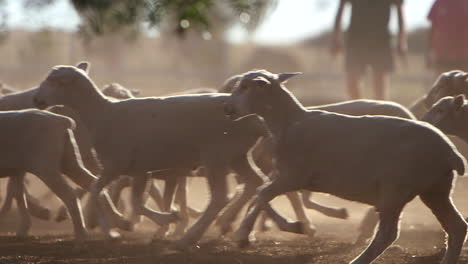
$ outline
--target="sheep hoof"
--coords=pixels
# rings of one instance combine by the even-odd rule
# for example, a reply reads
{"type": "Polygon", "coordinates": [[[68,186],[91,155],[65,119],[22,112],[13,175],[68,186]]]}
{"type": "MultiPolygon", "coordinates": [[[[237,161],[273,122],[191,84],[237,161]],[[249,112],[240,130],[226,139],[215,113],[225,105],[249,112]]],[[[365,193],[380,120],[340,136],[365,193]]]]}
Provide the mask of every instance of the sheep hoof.
{"type": "Polygon", "coordinates": [[[306,228],[302,222],[299,221],[291,223],[291,228],[289,232],[300,234],[306,234],[306,228]]]}
{"type": "Polygon", "coordinates": [[[338,208],[337,218],[342,219],[347,219],[349,218],[349,214],[346,208],[340,208],[339,210],[338,208]]]}
{"type": "Polygon", "coordinates": [[[84,242],[88,239],[88,235],[86,231],[81,231],[83,232],[76,233],[75,236],[75,241],[76,245],[83,245],[84,242]]]}
{"type": "Polygon", "coordinates": [[[28,230],[20,230],[16,232],[16,237],[23,240],[27,238],[28,236],[28,230]]]}
{"type": "Polygon", "coordinates": [[[316,231],[315,227],[312,226],[308,224],[303,224],[303,228],[304,234],[305,234],[310,237],[311,237],[315,236],[316,231]]]}
{"type": "Polygon", "coordinates": [[[122,237],[120,233],[116,231],[112,230],[110,231],[106,234],[107,239],[112,240],[116,240],[121,238],[122,237]]]}
{"type": "Polygon", "coordinates": [[[66,210],[60,210],[55,219],[56,222],[62,222],[66,220],[67,218],[68,220],[68,214],[66,210]]]}
{"type": "Polygon", "coordinates": [[[43,208],[44,209],[40,209],[35,215],[35,217],[40,219],[42,220],[49,221],[51,218],[51,213],[49,209],[43,208]]]}
{"type": "Polygon", "coordinates": [[[117,226],[120,230],[129,231],[133,231],[134,229],[134,225],[131,221],[124,219],[119,219],[117,222],[117,226]]]}
{"type": "Polygon", "coordinates": [[[162,226],[154,233],[153,237],[156,238],[165,238],[166,236],[166,234],[168,230],[169,229],[167,225],[166,226],[162,226]]]}
{"type": "Polygon", "coordinates": [[[185,251],[189,250],[189,249],[192,245],[192,243],[191,243],[185,239],[182,238],[182,239],[175,241],[174,240],[173,248],[179,251],[185,251]]]}
{"type": "Polygon", "coordinates": [[[242,249],[242,248],[246,248],[250,246],[250,242],[248,238],[244,239],[242,239],[238,241],[238,247],[242,249]]]}

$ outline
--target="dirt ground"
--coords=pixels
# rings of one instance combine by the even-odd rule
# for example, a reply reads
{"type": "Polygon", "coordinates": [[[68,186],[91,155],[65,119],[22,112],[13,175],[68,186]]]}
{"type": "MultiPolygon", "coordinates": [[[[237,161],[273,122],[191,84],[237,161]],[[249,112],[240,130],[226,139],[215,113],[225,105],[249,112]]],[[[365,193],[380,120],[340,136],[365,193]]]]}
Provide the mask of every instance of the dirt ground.
{"type": "MultiPolygon", "coordinates": [[[[311,237],[280,232],[274,227],[268,232],[255,234],[256,241],[247,249],[239,249],[230,236],[221,237],[215,228],[211,228],[198,245],[185,251],[176,250],[171,240],[153,239],[153,233],[158,229],[155,224],[145,221],[137,227],[136,232],[122,234],[124,239],[113,241],[106,241],[97,232],[93,232],[90,240],[81,247],[77,247],[73,241],[71,224],[67,222],[60,224],[38,220],[34,220],[30,238],[15,238],[14,231],[17,223],[16,212],[13,211],[0,220],[0,264],[53,263],[168,263],[215,263],[238,264],[287,263],[304,263],[346,264],[363,250],[364,246],[356,247],[353,243],[357,235],[358,225],[368,207],[355,203],[346,201],[327,195],[317,194],[313,198],[324,204],[345,207],[349,210],[350,218],[346,220],[332,219],[313,211],[308,211],[308,215],[317,230],[316,236],[311,237]]],[[[374,263],[383,264],[397,263],[422,264],[439,263],[443,254],[444,242],[444,235],[435,219],[429,211],[420,201],[416,200],[406,207],[402,217],[400,238],[374,263]]],[[[203,208],[206,204],[208,195],[203,187],[204,181],[190,181],[189,198],[192,207],[203,208]]],[[[464,216],[468,216],[468,201],[465,190],[468,186],[468,179],[460,178],[453,199],[464,216]]],[[[274,207],[287,217],[295,218],[285,198],[281,197],[273,201],[274,207]]],[[[468,263],[468,246],[465,246],[459,263],[468,263]]],[[[53,209],[54,200],[45,205],[53,209]]]]}
{"type": "MultiPolygon", "coordinates": [[[[58,235],[34,236],[24,239],[18,239],[11,235],[1,235],[0,240],[0,263],[10,264],[25,263],[142,263],[222,263],[230,264],[265,263],[327,263],[334,264],[347,263],[363,249],[363,247],[354,247],[351,240],[342,238],[340,234],[346,234],[346,228],[356,227],[349,224],[337,228],[332,226],[323,226],[320,234],[313,238],[296,235],[282,234],[277,231],[271,231],[257,236],[257,240],[247,249],[240,250],[230,238],[216,238],[212,235],[207,236],[199,245],[183,252],[174,249],[172,242],[165,240],[152,240],[150,233],[124,234],[124,240],[109,242],[96,237],[81,247],[76,247],[72,240],[72,235],[58,235]]],[[[406,263],[423,264],[438,263],[442,257],[443,234],[434,230],[403,230],[399,241],[374,263],[406,263]]],[[[464,250],[460,263],[468,263],[468,250],[464,250]]]]}

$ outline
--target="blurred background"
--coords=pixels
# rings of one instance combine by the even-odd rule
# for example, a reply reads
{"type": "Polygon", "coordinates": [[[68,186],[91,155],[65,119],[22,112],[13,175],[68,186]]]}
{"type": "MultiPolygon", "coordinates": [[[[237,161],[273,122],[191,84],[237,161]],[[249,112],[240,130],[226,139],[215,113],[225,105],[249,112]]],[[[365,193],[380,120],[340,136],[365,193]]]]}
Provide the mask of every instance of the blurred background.
{"type": "MultiPolygon", "coordinates": [[[[26,89],[38,84],[53,64],[75,64],[81,60],[88,60],[93,64],[91,75],[99,86],[112,82],[117,82],[129,88],[142,90],[143,95],[158,95],[202,87],[219,87],[228,76],[257,68],[264,68],[273,72],[290,71],[301,71],[305,74],[287,85],[306,105],[334,102],[346,99],[342,58],[332,59],[328,52],[330,34],[339,0],[236,0],[214,1],[207,0],[173,1],[69,0],[0,0],[1,22],[0,43],[0,81],[18,89],[26,89]]],[[[396,73],[391,75],[390,99],[408,105],[427,90],[435,79],[425,67],[424,58],[428,24],[427,15],[433,1],[406,1],[404,7],[408,32],[409,60],[408,67],[398,63],[396,73]]],[[[391,14],[391,30],[396,32],[396,14],[391,14]]],[[[370,97],[372,90],[365,84],[364,95],[370,97]]],[[[345,21],[349,21],[349,10],[345,10],[345,21]]]]}

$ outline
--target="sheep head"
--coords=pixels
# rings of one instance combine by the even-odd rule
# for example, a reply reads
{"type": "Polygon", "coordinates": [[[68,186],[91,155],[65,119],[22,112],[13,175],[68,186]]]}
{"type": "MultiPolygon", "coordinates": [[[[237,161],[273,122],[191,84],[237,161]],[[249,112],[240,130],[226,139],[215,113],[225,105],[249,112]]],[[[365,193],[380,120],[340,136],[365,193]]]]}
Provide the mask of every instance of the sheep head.
{"type": "Polygon", "coordinates": [[[447,96],[455,96],[461,94],[467,95],[468,91],[468,73],[461,71],[456,70],[441,74],[433,85],[425,98],[424,103],[427,108],[430,108],[440,99],[447,96]]]}
{"type": "Polygon", "coordinates": [[[430,123],[435,126],[441,130],[445,133],[451,135],[457,135],[461,131],[465,121],[464,122],[463,117],[465,101],[465,95],[461,94],[455,97],[449,96],[441,99],[433,105],[431,109],[422,117],[422,120],[430,123]]]}
{"type": "Polygon", "coordinates": [[[277,104],[279,99],[278,93],[290,93],[282,86],[286,81],[292,77],[301,73],[288,73],[274,74],[264,70],[260,70],[256,71],[251,71],[243,74],[241,79],[236,84],[233,89],[230,102],[225,105],[225,113],[233,119],[237,119],[248,115],[255,114],[262,116],[268,115],[272,108],[272,105],[277,104]]]}
{"type": "Polygon", "coordinates": [[[79,104],[83,93],[95,87],[91,80],[88,77],[87,72],[88,66],[84,67],[82,62],[80,63],[81,67],[59,65],[52,68],[52,69],[39,86],[33,100],[36,107],[43,109],[50,106],[57,105],[63,105],[72,106],[75,104],[79,104]],[[85,89],[83,87],[92,87],[85,89]]]}
{"type": "Polygon", "coordinates": [[[122,100],[127,99],[134,98],[135,94],[139,94],[139,90],[130,90],[117,83],[113,83],[106,85],[102,90],[103,94],[109,97],[112,97],[116,99],[122,100]]]}

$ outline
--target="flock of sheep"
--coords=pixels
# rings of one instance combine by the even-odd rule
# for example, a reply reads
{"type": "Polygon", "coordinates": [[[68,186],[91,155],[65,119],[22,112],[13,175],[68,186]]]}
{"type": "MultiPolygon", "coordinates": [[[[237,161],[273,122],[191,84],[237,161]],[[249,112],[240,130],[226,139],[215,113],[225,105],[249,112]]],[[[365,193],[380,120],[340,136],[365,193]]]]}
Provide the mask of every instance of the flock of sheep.
{"type": "Polygon", "coordinates": [[[176,247],[184,248],[195,244],[214,221],[223,234],[230,232],[239,212],[248,204],[247,213],[234,236],[242,248],[249,244],[249,235],[259,215],[263,221],[269,216],[282,231],[313,235],[316,229],[306,217],[305,208],[313,209],[331,217],[348,218],[347,209],[324,206],[310,199],[313,192],[329,193],[342,198],[371,205],[357,240],[360,244],[373,236],[368,247],[350,263],[357,264],[371,263],[393,243],[398,236],[400,214],[405,205],[418,196],[434,214],[448,235],[447,249],[441,264],[457,263],[467,232],[466,223],[450,199],[454,177],[465,173],[465,160],[444,133],[468,140],[468,108],[464,95],[468,90],[468,73],[454,71],[442,74],[430,90],[409,110],[391,101],[356,100],[322,106],[304,107],[283,85],[298,73],[274,74],[264,70],[252,71],[229,78],[219,90],[191,90],[183,94],[160,97],[134,98],[138,91],[130,91],[114,83],[100,90],[88,75],[89,63],[82,62],[75,66],[55,66],[37,87],[21,92],[2,90],[5,95],[0,98],[0,145],[0,174],[9,179],[5,201],[0,211],[0,217],[8,211],[14,198],[17,202],[20,219],[17,236],[26,236],[31,225],[30,215],[49,220],[51,212],[28,192],[24,177],[27,172],[39,177],[65,204],[59,211],[56,221],[71,217],[77,242],[87,240],[87,228],[99,227],[105,236],[112,238],[120,236],[117,229],[132,230],[139,216],[145,216],[160,226],[159,234],[164,235],[171,223],[175,223],[176,247]],[[208,182],[211,198],[203,213],[187,206],[187,176],[204,176],[208,182]],[[287,196],[299,221],[291,222],[270,206],[269,201],[282,193],[287,196]],[[128,220],[117,208],[122,189],[131,186],[131,216],[128,220]],[[227,176],[234,172],[239,187],[232,199],[228,191],[227,176]],[[165,180],[164,194],[153,182],[152,178],[165,180]],[[86,194],[90,195],[83,214],[79,199],[86,194]],[[146,206],[146,200],[152,198],[160,209],[156,211],[146,206]],[[190,217],[197,218],[195,223],[186,231],[190,217]],[[173,201],[179,204],[180,211],[171,211],[173,201]],[[75,191],[63,175],[80,187],[75,191]]]}

